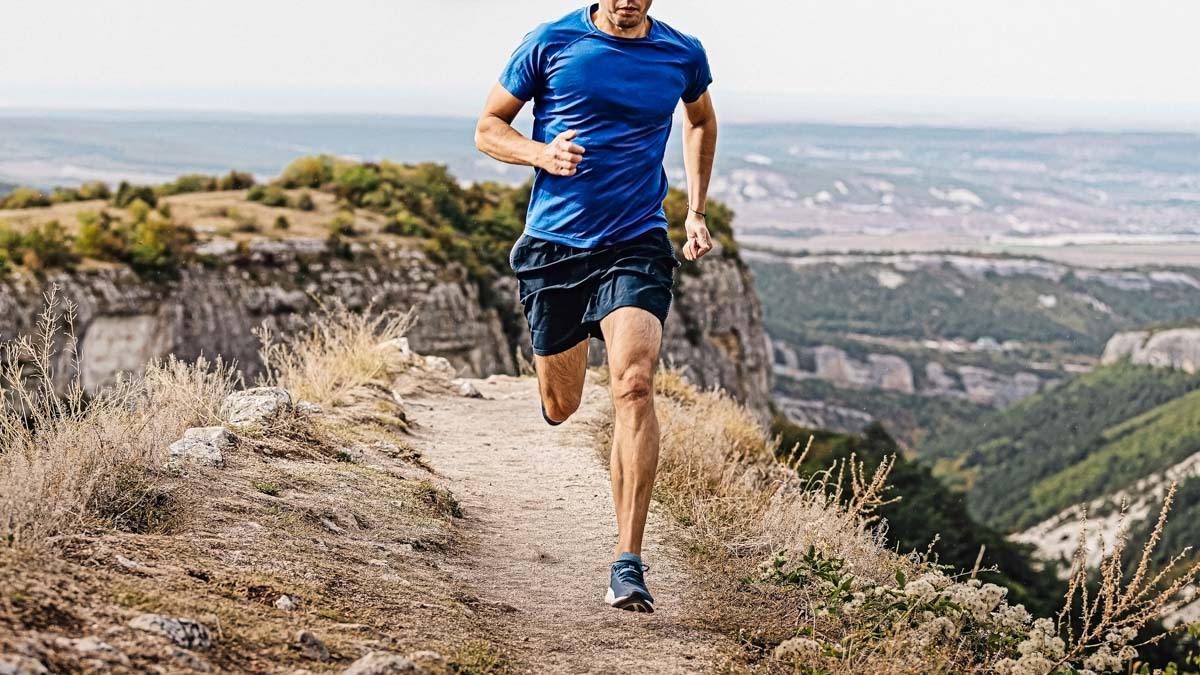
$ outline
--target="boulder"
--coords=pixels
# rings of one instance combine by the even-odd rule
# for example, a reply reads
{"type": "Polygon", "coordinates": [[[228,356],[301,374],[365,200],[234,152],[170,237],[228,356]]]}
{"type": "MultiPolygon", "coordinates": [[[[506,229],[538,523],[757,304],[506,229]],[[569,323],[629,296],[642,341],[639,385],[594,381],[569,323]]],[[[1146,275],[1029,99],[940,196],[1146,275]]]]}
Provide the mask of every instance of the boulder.
{"type": "Polygon", "coordinates": [[[283,411],[291,408],[292,402],[290,393],[279,387],[258,387],[230,394],[225,400],[222,406],[221,414],[234,428],[258,425],[268,422],[283,411]]]}
{"type": "Polygon", "coordinates": [[[321,640],[313,633],[307,630],[301,630],[297,635],[296,640],[307,659],[323,662],[330,660],[330,653],[321,640]]]}
{"type": "Polygon", "coordinates": [[[224,451],[229,449],[234,444],[235,438],[227,428],[219,427],[200,427],[187,429],[182,438],[176,441],[169,446],[168,450],[171,457],[211,466],[223,466],[225,462],[224,451]]]}
{"type": "Polygon", "coordinates": [[[388,675],[394,673],[417,673],[425,671],[408,658],[397,654],[386,652],[371,652],[352,663],[343,673],[343,675],[388,675]]]}
{"type": "Polygon", "coordinates": [[[155,614],[142,614],[129,621],[128,625],[135,629],[164,636],[177,646],[189,649],[206,649],[212,646],[211,634],[205,626],[193,620],[184,618],[173,618],[155,614]]]}
{"type": "Polygon", "coordinates": [[[275,601],[274,606],[281,611],[292,611],[296,609],[297,605],[294,599],[287,595],[282,595],[275,601]]]}
{"type": "Polygon", "coordinates": [[[40,661],[26,656],[11,654],[0,654],[0,675],[48,675],[49,671],[40,661]]]}
{"type": "Polygon", "coordinates": [[[450,382],[458,394],[464,397],[480,399],[485,398],[475,386],[472,382],[464,379],[457,379],[450,382]]]}

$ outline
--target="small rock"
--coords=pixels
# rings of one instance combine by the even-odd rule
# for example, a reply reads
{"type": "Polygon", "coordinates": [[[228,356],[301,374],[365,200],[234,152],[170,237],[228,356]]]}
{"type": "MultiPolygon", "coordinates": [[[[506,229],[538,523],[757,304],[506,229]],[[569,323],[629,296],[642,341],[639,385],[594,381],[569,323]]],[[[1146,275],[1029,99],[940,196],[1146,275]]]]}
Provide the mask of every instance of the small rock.
{"type": "Polygon", "coordinates": [[[458,394],[464,397],[470,398],[483,399],[482,393],[476,388],[474,384],[467,380],[463,379],[456,379],[450,383],[456,390],[458,394]]]}
{"type": "Polygon", "coordinates": [[[115,647],[94,636],[89,636],[77,639],[64,638],[60,637],[55,639],[55,646],[61,649],[73,649],[83,655],[102,660],[106,662],[124,665],[129,665],[129,658],[115,647]]]}
{"type": "Polygon", "coordinates": [[[295,409],[299,412],[310,415],[319,415],[324,413],[324,407],[318,404],[308,401],[300,401],[295,405],[295,409]]]}
{"type": "Polygon", "coordinates": [[[422,650],[410,654],[408,658],[416,664],[420,668],[426,669],[435,672],[443,672],[448,665],[446,659],[438,652],[427,650],[422,650]]]}
{"type": "Polygon", "coordinates": [[[211,636],[209,630],[201,624],[190,619],[174,618],[153,614],[142,614],[129,621],[128,625],[136,629],[164,636],[179,647],[205,649],[211,646],[211,636]]]}
{"type": "Polygon", "coordinates": [[[145,569],[144,565],[135,560],[131,559],[119,554],[115,554],[115,559],[118,565],[127,570],[137,573],[144,573],[145,569]]]}
{"type": "Polygon", "coordinates": [[[412,353],[407,337],[399,337],[381,342],[376,347],[381,350],[393,350],[397,352],[401,355],[406,356],[412,353]]]}
{"type": "Polygon", "coordinates": [[[222,406],[221,414],[233,427],[243,427],[265,423],[292,405],[291,395],[284,389],[276,387],[260,387],[232,393],[226,398],[222,406]]]}
{"type": "Polygon", "coordinates": [[[321,517],[321,524],[332,533],[341,535],[346,534],[346,530],[338,525],[330,519],[326,517],[321,517]]]}
{"type": "Polygon", "coordinates": [[[237,242],[230,239],[221,238],[211,240],[200,245],[195,248],[194,253],[199,256],[223,258],[236,252],[238,247],[237,242]]]}
{"type": "Polygon", "coordinates": [[[324,662],[330,660],[330,653],[323,643],[316,635],[311,632],[306,630],[301,630],[297,635],[296,641],[301,645],[302,650],[307,658],[318,661],[324,662]]]}
{"type": "Polygon", "coordinates": [[[184,436],[169,446],[168,451],[172,457],[192,461],[196,463],[212,466],[223,466],[225,461],[223,452],[233,446],[234,436],[224,427],[206,427],[190,428],[184,432],[184,436]]]}
{"type": "Polygon", "coordinates": [[[293,598],[285,594],[280,596],[275,602],[273,606],[282,611],[292,611],[297,608],[297,604],[293,598]]]}
{"type": "Polygon", "coordinates": [[[394,673],[415,673],[420,671],[413,661],[401,655],[385,652],[370,652],[353,663],[344,671],[342,675],[388,675],[394,673]]]}
{"type": "Polygon", "coordinates": [[[456,370],[449,360],[443,357],[428,355],[425,358],[425,365],[432,370],[444,373],[452,377],[457,374],[456,370]]]}
{"type": "Polygon", "coordinates": [[[48,675],[48,670],[40,661],[26,656],[11,654],[0,654],[0,675],[48,675]]]}

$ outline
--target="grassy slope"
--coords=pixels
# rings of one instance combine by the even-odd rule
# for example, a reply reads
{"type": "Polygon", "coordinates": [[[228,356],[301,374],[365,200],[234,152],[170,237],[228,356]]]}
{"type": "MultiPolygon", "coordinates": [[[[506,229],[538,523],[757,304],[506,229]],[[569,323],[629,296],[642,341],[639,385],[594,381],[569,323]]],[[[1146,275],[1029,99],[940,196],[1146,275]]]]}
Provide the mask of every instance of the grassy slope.
{"type": "Polygon", "coordinates": [[[1085,374],[1056,389],[1031,398],[1006,411],[994,413],[959,431],[934,440],[926,455],[940,460],[941,472],[967,477],[974,513],[986,522],[1006,530],[1028,525],[1074,503],[1119,488],[1156,469],[1160,469],[1200,449],[1200,394],[1188,394],[1200,388],[1200,377],[1179,372],[1120,364],[1085,374]]]}

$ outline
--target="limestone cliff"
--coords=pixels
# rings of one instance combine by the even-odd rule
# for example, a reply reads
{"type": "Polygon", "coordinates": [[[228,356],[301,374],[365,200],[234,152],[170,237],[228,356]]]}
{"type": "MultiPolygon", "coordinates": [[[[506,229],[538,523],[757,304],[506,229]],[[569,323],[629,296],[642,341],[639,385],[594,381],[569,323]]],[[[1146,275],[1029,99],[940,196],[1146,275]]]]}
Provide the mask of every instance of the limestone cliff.
{"type": "MultiPolygon", "coordinates": [[[[408,334],[414,350],[447,358],[465,376],[516,372],[515,353],[520,346],[527,357],[529,341],[512,278],[503,278],[493,284],[486,300],[459,264],[441,265],[398,240],[355,243],[350,256],[334,255],[321,239],[293,238],[281,240],[256,240],[239,248],[218,239],[203,248],[205,264],[186,265],[173,280],[148,280],[119,265],[92,265],[73,271],[56,271],[37,276],[22,271],[0,277],[0,338],[31,333],[46,290],[53,284],[77,307],[75,326],[80,342],[80,364],[85,386],[93,391],[111,382],[118,373],[135,371],[150,359],[173,354],[188,361],[202,355],[233,361],[251,378],[262,370],[254,330],[261,325],[283,335],[311,321],[320,303],[340,302],[351,308],[416,309],[418,321],[408,334]]],[[[770,364],[758,301],[749,272],[738,258],[713,256],[700,267],[700,275],[679,275],[676,299],[666,331],[663,359],[686,370],[701,386],[720,386],[764,415],[770,390],[770,364]]]]}
{"type": "Polygon", "coordinates": [[[1107,343],[1101,361],[1106,365],[1128,358],[1132,363],[1164,368],[1172,368],[1194,374],[1200,367],[1200,328],[1193,327],[1164,330],[1155,332],[1145,331],[1136,331],[1117,333],[1107,343]]]}

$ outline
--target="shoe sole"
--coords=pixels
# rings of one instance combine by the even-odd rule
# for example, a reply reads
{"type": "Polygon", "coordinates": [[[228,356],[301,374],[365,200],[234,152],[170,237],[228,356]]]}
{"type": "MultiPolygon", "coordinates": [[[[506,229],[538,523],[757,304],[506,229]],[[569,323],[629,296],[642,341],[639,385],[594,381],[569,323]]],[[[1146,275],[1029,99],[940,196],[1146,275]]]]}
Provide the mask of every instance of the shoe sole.
{"type": "Polygon", "coordinates": [[[614,608],[642,613],[651,613],[655,612],[652,602],[640,595],[636,594],[621,598],[616,598],[610,588],[606,592],[605,600],[608,605],[614,608]]]}

